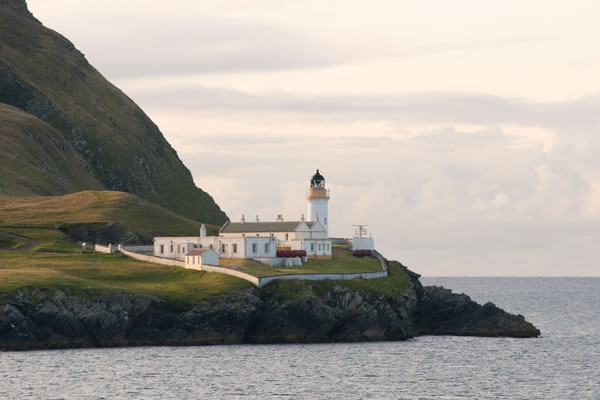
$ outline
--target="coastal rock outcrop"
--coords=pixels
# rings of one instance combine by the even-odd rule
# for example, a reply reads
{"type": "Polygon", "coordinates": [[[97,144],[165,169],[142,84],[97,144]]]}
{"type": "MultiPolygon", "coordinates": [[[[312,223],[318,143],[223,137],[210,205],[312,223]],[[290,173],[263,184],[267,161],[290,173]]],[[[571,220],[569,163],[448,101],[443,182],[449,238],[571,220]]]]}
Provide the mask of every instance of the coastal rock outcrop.
{"type": "Polygon", "coordinates": [[[14,349],[19,350],[53,348],[152,345],[198,345],[215,344],[340,342],[386,340],[404,340],[421,335],[434,334],[486,336],[535,337],[541,333],[522,317],[509,314],[490,303],[479,305],[463,294],[455,294],[441,287],[423,287],[418,280],[418,275],[411,273],[412,287],[393,295],[379,295],[332,284],[325,292],[309,282],[296,282],[291,291],[289,282],[276,281],[260,289],[247,289],[232,295],[186,307],[154,297],[127,293],[99,293],[78,289],[55,290],[31,288],[22,289],[16,293],[0,295],[0,349],[14,349]]]}

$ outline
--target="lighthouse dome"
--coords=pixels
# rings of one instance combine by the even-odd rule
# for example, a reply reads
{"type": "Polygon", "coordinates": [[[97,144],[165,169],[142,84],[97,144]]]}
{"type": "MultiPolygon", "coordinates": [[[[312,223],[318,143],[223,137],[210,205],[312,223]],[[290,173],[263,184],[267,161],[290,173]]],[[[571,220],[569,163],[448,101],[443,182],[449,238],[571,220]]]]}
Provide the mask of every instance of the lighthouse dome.
{"type": "Polygon", "coordinates": [[[322,187],[324,186],[325,178],[320,174],[318,168],[314,176],[312,177],[311,182],[311,187],[322,187]]]}

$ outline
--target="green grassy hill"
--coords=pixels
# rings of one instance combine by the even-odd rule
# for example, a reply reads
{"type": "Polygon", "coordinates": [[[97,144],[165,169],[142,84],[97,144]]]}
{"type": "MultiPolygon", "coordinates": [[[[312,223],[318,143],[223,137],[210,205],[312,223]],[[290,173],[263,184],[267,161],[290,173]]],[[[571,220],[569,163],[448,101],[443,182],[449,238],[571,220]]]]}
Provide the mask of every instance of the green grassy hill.
{"type": "Polygon", "coordinates": [[[40,194],[45,195],[60,193],[70,193],[78,190],[82,187],[99,190],[103,188],[102,184],[84,169],[85,161],[55,129],[39,119],[16,108],[0,104],[0,135],[2,142],[0,149],[0,194],[7,193],[19,196],[40,194]]]}
{"type": "MultiPolygon", "coordinates": [[[[86,191],[62,196],[36,197],[10,197],[0,196],[0,229],[27,236],[31,236],[31,230],[35,228],[52,228],[56,225],[91,224],[100,225],[110,223],[116,223],[125,225],[134,232],[147,237],[158,235],[171,235],[175,236],[198,235],[201,223],[181,216],[129,193],[109,191],[86,191]],[[29,230],[30,235],[25,230],[29,230]]],[[[219,227],[208,225],[208,231],[215,234],[219,227]]],[[[35,232],[32,237],[37,238],[35,232]]]]}
{"type": "Polygon", "coordinates": [[[8,120],[7,127],[0,130],[0,139],[3,143],[0,155],[0,194],[13,196],[28,194],[46,195],[94,189],[107,189],[132,193],[186,217],[221,225],[228,218],[209,195],[195,186],[192,176],[157,127],[135,103],[103,77],[68,40],[56,32],[45,27],[28,13],[25,0],[0,0],[0,103],[14,107],[38,119],[29,118],[6,106],[0,107],[0,127],[8,120]],[[11,165],[8,173],[4,173],[6,165],[11,165]]]}

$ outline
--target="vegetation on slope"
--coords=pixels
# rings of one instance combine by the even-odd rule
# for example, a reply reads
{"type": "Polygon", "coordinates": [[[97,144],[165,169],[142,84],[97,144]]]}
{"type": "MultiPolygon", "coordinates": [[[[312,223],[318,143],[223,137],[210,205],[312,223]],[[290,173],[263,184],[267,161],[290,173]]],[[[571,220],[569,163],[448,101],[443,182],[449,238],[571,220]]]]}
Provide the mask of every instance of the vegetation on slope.
{"type": "Polygon", "coordinates": [[[321,297],[333,289],[334,286],[340,286],[351,290],[360,291],[378,296],[392,296],[400,294],[410,288],[412,284],[410,278],[403,268],[398,263],[392,262],[388,262],[388,277],[373,279],[333,280],[312,281],[290,280],[281,280],[275,281],[264,287],[267,290],[274,291],[277,296],[289,301],[307,294],[321,297]]]}
{"type": "Polygon", "coordinates": [[[72,287],[100,292],[126,292],[156,296],[179,303],[192,304],[230,294],[253,286],[249,282],[222,274],[209,273],[136,261],[120,255],[90,254],[20,253],[0,253],[0,293],[11,293],[25,287],[32,287],[48,289],[62,289],[72,287]]]}
{"type": "MultiPolygon", "coordinates": [[[[24,287],[33,287],[52,290],[57,289],[74,288],[90,290],[97,292],[122,292],[152,295],[184,305],[190,305],[232,294],[238,291],[252,287],[252,284],[244,280],[225,275],[141,262],[119,255],[97,254],[90,250],[84,250],[78,245],[69,241],[61,231],[48,228],[30,228],[9,228],[13,233],[29,237],[42,243],[30,252],[10,252],[0,251],[0,293],[13,293],[24,287]]],[[[266,286],[264,290],[273,291],[287,301],[292,300],[306,294],[322,297],[336,285],[376,295],[396,295],[411,287],[410,279],[402,267],[393,262],[389,264],[389,277],[371,280],[358,279],[347,281],[276,281],[266,286]]],[[[344,272],[344,263],[339,263],[338,269],[344,272]]]]}
{"type": "Polygon", "coordinates": [[[84,169],[85,161],[55,129],[39,119],[16,108],[0,104],[0,137],[2,141],[0,148],[0,195],[9,193],[16,196],[37,194],[44,195],[71,193],[83,187],[91,189],[102,189],[103,185],[84,169]]]}
{"type": "MultiPolygon", "coordinates": [[[[198,235],[201,223],[180,216],[172,212],[129,193],[109,191],[86,191],[62,196],[36,197],[24,197],[20,198],[0,196],[0,230],[5,230],[42,241],[49,241],[42,232],[51,232],[56,225],[64,226],[71,224],[95,224],[100,227],[108,223],[117,223],[126,226],[135,233],[147,237],[152,237],[156,235],[171,235],[175,236],[198,235]],[[43,227],[51,229],[38,229],[43,227]]],[[[208,226],[209,232],[214,233],[219,229],[215,226],[208,226]]]]}
{"type": "MultiPolygon", "coordinates": [[[[37,135],[28,135],[26,131],[32,122],[25,120],[23,128],[15,121],[11,127],[22,135],[0,132],[2,139],[9,137],[1,157],[11,154],[24,154],[20,168],[22,179],[17,179],[14,174],[0,174],[0,193],[7,195],[40,194],[62,194],[68,191],[98,189],[98,182],[104,188],[132,193],[189,218],[219,224],[226,222],[226,216],[208,194],[196,187],[190,173],[156,126],[135,103],[105,79],[67,39],[42,25],[28,14],[24,0],[1,0],[0,5],[0,103],[8,104],[40,119],[46,125],[36,124],[37,135]],[[63,164],[80,165],[71,176],[64,174],[60,177],[62,184],[41,184],[38,171],[57,162],[34,163],[35,154],[48,148],[50,152],[65,147],[63,164]],[[54,141],[55,146],[46,146],[47,141],[54,141]],[[81,176],[82,170],[88,174],[87,180],[81,176]]],[[[56,160],[55,154],[42,155],[42,160],[56,160]]]]}

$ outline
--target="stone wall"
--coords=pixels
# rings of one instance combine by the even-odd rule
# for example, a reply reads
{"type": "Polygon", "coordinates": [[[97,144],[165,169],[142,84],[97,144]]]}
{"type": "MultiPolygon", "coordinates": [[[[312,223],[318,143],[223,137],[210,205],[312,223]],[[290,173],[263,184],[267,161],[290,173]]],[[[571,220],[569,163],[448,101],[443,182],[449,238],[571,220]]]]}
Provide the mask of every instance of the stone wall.
{"type": "Polygon", "coordinates": [[[94,250],[97,252],[108,254],[111,254],[116,251],[116,250],[112,244],[107,245],[109,246],[98,245],[100,244],[95,244],[94,246],[94,250]]]}
{"type": "Polygon", "coordinates": [[[261,277],[259,281],[258,287],[262,287],[275,280],[341,280],[364,279],[375,279],[385,277],[388,275],[387,270],[385,271],[358,273],[350,273],[328,274],[321,273],[313,274],[292,274],[280,275],[265,277],[261,277]]]}
{"type": "Polygon", "coordinates": [[[210,272],[220,273],[236,277],[248,281],[252,283],[257,287],[261,287],[260,280],[261,279],[243,272],[228,268],[214,266],[208,265],[203,265],[199,268],[192,268],[194,269],[198,269],[203,271],[210,272]]]}
{"type": "Polygon", "coordinates": [[[195,266],[186,266],[184,261],[169,259],[139,254],[129,250],[133,248],[145,246],[133,246],[125,248],[120,244],[118,248],[121,253],[137,260],[165,265],[181,267],[185,268],[225,274],[249,281],[256,286],[260,288],[267,284],[276,280],[341,280],[364,279],[376,279],[388,276],[387,265],[384,258],[378,252],[374,251],[373,254],[380,262],[382,267],[382,271],[357,273],[337,273],[331,274],[325,273],[303,274],[294,274],[276,275],[259,278],[234,269],[209,265],[195,266]]]}
{"type": "Polygon", "coordinates": [[[184,261],[174,260],[140,254],[127,250],[120,244],[117,249],[123,254],[134,259],[141,261],[171,266],[184,267],[185,265],[184,261]]]}
{"type": "Polygon", "coordinates": [[[280,258],[253,258],[253,260],[264,265],[272,267],[302,267],[302,261],[300,257],[296,257],[284,258],[278,257],[280,258]]]}
{"type": "Polygon", "coordinates": [[[121,246],[125,249],[132,252],[139,252],[137,253],[144,252],[153,252],[154,248],[154,246],[150,245],[141,245],[139,246],[121,246]]]}

